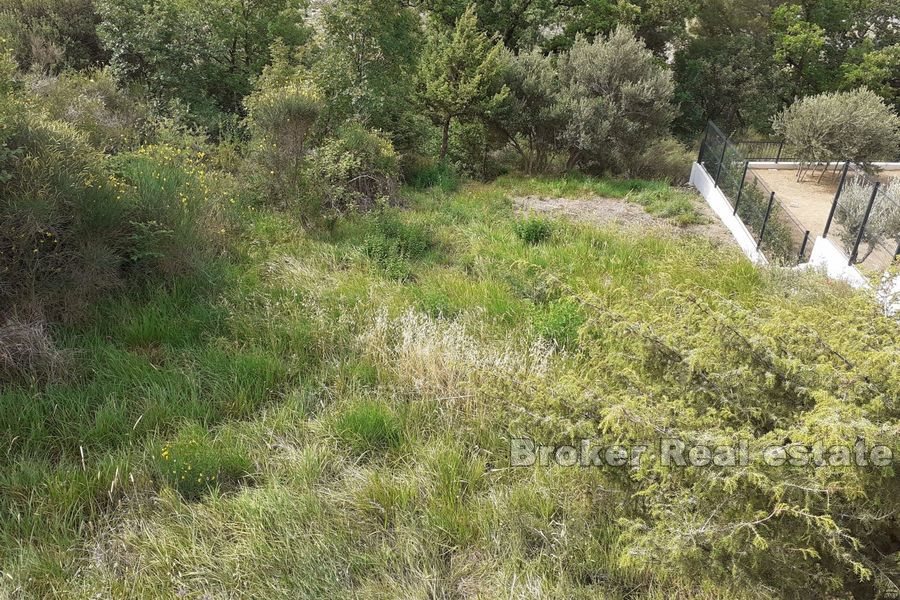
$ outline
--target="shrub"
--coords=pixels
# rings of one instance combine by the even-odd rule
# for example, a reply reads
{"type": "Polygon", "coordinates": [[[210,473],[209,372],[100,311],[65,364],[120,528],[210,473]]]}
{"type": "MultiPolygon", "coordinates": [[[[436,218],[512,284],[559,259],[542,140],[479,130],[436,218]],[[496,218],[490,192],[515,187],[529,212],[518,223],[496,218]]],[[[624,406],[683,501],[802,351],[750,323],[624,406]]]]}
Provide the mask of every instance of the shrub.
{"type": "Polygon", "coordinates": [[[663,180],[673,185],[682,185],[687,183],[690,177],[691,166],[695,158],[694,153],[683,144],[671,137],[666,137],[653,144],[634,160],[630,174],[636,177],[648,179],[663,180]]]}
{"type": "Polygon", "coordinates": [[[377,233],[366,237],[364,243],[365,253],[384,273],[388,278],[400,281],[405,281],[411,279],[411,269],[397,242],[377,233]]]}
{"type": "MultiPolygon", "coordinates": [[[[252,139],[248,164],[253,186],[266,202],[286,207],[309,201],[303,170],[317,121],[323,105],[320,92],[314,84],[302,78],[296,68],[292,67],[285,47],[275,45],[272,65],[266,68],[256,85],[255,90],[244,102],[248,115],[246,121],[252,139]]],[[[307,213],[316,210],[316,207],[300,207],[307,213]]]]}
{"type": "Polygon", "coordinates": [[[108,56],[99,39],[96,29],[98,18],[94,0],[3,0],[0,4],[0,39],[8,40],[18,64],[22,70],[33,69],[42,73],[56,72],[65,67],[79,69],[88,68],[102,63],[108,56]]]}
{"type": "Polygon", "coordinates": [[[433,244],[430,232],[424,228],[405,224],[390,213],[382,213],[378,218],[373,232],[366,236],[364,246],[366,256],[373,260],[388,277],[401,281],[411,279],[411,272],[409,261],[422,258],[433,244]]]}
{"type": "Polygon", "coordinates": [[[106,291],[120,284],[120,272],[128,227],[125,207],[116,200],[116,191],[101,168],[102,156],[88,145],[84,137],[67,125],[22,110],[9,122],[7,148],[16,148],[4,163],[5,180],[0,186],[0,250],[2,278],[0,285],[0,305],[5,313],[18,309],[26,314],[41,315],[51,319],[77,317],[86,305],[106,291]]]}
{"type": "Polygon", "coordinates": [[[861,89],[850,92],[826,93],[801,99],[779,114],[774,121],[774,128],[788,144],[796,147],[804,162],[850,161],[865,166],[876,160],[893,160],[900,151],[900,119],[883,100],[869,90],[861,89]]]}
{"type": "Polygon", "coordinates": [[[144,146],[137,151],[116,157],[112,164],[128,214],[129,231],[126,255],[131,273],[146,277],[161,275],[169,277],[194,272],[203,265],[217,245],[224,228],[224,218],[219,207],[212,200],[203,161],[204,153],[169,145],[144,146]]]}
{"type": "Polygon", "coordinates": [[[460,184],[460,178],[453,166],[446,163],[429,163],[414,170],[411,179],[410,184],[415,188],[420,190],[436,188],[445,193],[451,193],[457,190],[460,184]]]}
{"type": "MultiPolygon", "coordinates": [[[[862,239],[866,246],[858,262],[865,262],[878,246],[889,240],[900,242],[900,184],[895,179],[893,183],[882,187],[872,208],[862,239]]],[[[835,213],[835,220],[841,227],[838,234],[848,254],[852,252],[860,231],[871,197],[873,185],[864,179],[855,179],[846,183],[835,213]]]]}
{"type": "MultiPolygon", "coordinates": [[[[221,230],[218,215],[207,198],[207,185],[201,168],[202,154],[184,147],[156,146],[108,157],[87,142],[90,132],[102,139],[110,132],[103,127],[86,133],[33,109],[33,104],[11,85],[9,70],[0,91],[0,117],[3,151],[0,158],[0,319],[16,313],[34,321],[77,320],[95,299],[126,282],[129,276],[151,277],[181,273],[196,268],[213,244],[212,232],[221,230]]],[[[98,88],[116,98],[116,93],[105,79],[98,88]]],[[[75,78],[75,88],[94,89],[90,82],[75,78]]]]}
{"type": "Polygon", "coordinates": [[[55,77],[33,77],[30,81],[30,91],[39,100],[41,108],[53,119],[67,123],[85,134],[93,147],[104,152],[112,153],[136,148],[142,140],[145,128],[150,116],[148,106],[117,88],[115,80],[109,70],[96,70],[85,72],[68,72],[55,77]]]}
{"type": "Polygon", "coordinates": [[[611,170],[617,173],[630,174],[637,159],[653,144],[664,136],[674,115],[672,103],[673,85],[671,73],[657,62],[651,51],[626,28],[620,27],[608,37],[598,37],[593,43],[579,36],[570,51],[559,58],[562,109],[567,116],[567,123],[561,135],[570,168],[579,166],[595,171],[611,170]]]}
{"type": "Polygon", "coordinates": [[[551,223],[544,219],[534,217],[531,217],[518,221],[514,225],[515,233],[520,240],[530,245],[536,245],[547,240],[552,236],[553,228],[551,223]]]}
{"type": "Polygon", "coordinates": [[[321,195],[323,208],[332,215],[353,210],[371,209],[377,205],[387,205],[395,202],[399,183],[399,166],[398,157],[390,141],[377,132],[369,131],[357,123],[341,127],[336,137],[327,140],[324,145],[315,152],[309,167],[309,177],[316,193],[321,195]]]}
{"type": "Polygon", "coordinates": [[[554,155],[560,148],[560,135],[566,124],[566,115],[560,100],[559,76],[554,58],[535,50],[531,52],[523,52],[513,57],[507,62],[504,74],[504,81],[510,92],[501,108],[492,115],[491,124],[502,132],[521,158],[523,170],[527,173],[547,171],[551,167],[554,155]]]}

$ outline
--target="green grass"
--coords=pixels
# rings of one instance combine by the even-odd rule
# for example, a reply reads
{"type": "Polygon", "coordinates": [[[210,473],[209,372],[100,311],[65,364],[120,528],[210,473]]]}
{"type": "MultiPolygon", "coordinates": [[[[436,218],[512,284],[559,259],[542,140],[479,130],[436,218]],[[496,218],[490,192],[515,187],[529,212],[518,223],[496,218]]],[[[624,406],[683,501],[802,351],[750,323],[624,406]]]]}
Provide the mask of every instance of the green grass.
{"type": "Polygon", "coordinates": [[[337,415],[332,426],[334,435],[341,443],[356,453],[362,455],[378,452],[399,447],[403,440],[402,424],[399,418],[391,412],[387,406],[373,401],[363,401],[352,404],[337,415]]]}
{"type": "Polygon", "coordinates": [[[494,185],[515,195],[536,195],[555,198],[590,198],[594,197],[620,199],[625,199],[643,206],[649,214],[668,220],[679,226],[693,225],[706,222],[696,205],[698,200],[696,193],[674,188],[663,182],[640,180],[596,179],[582,175],[574,174],[563,177],[538,177],[506,176],[499,179],[494,185]]]}
{"type": "MultiPolygon", "coordinates": [[[[597,435],[606,390],[622,391],[592,370],[601,351],[613,358],[638,353],[596,307],[625,313],[652,305],[648,328],[698,316],[665,298],[665,292],[697,293],[746,310],[794,310],[800,319],[816,319],[824,307],[862,305],[858,296],[811,281],[800,295],[793,275],[779,279],[756,269],[735,251],[718,248],[701,238],[641,237],[556,220],[522,227],[508,199],[515,194],[594,195],[633,199],[662,217],[692,223],[684,196],[659,184],[570,178],[537,180],[507,177],[494,184],[405,191],[409,206],[379,214],[347,216],[327,230],[303,231],[289,214],[251,212],[228,260],[221,258],[202,277],[129,293],[102,304],[89,325],[58,331],[71,360],[70,377],[47,385],[4,389],[0,409],[0,426],[5,442],[0,455],[0,594],[34,597],[168,597],[349,598],[438,597],[705,598],[753,596],[737,579],[712,581],[635,561],[622,479],[604,470],[509,469],[507,439],[529,431],[597,435]],[[602,384],[587,405],[583,385],[602,384]]],[[[825,334],[840,348],[847,342],[838,323],[825,334]]],[[[646,390],[648,404],[665,393],[652,386],[646,390]]]]}

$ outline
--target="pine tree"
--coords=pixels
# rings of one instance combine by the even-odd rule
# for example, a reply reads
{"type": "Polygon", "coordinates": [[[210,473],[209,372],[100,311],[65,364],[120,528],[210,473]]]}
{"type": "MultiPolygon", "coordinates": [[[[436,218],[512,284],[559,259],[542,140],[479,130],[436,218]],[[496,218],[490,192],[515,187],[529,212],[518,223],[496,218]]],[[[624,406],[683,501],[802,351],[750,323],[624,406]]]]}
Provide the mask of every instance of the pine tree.
{"type": "Polygon", "coordinates": [[[478,29],[475,5],[470,5],[451,31],[435,29],[430,32],[419,66],[419,89],[421,98],[433,121],[442,128],[442,138],[440,158],[442,162],[446,159],[450,127],[454,119],[469,119],[484,116],[499,105],[509,92],[500,82],[501,71],[504,59],[504,48],[501,42],[491,38],[478,29]]]}

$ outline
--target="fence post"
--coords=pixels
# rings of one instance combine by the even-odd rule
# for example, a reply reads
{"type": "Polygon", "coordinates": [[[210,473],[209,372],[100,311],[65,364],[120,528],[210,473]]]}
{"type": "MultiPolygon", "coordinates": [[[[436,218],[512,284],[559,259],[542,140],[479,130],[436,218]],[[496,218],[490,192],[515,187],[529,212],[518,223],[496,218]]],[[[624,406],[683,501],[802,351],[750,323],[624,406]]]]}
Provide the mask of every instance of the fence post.
{"type": "Polygon", "coordinates": [[[715,179],[715,184],[717,188],[719,186],[719,182],[720,176],[722,171],[728,144],[728,140],[726,137],[723,141],[723,148],[721,156],[719,162],[715,179]]]}
{"type": "Polygon", "coordinates": [[[900,258],[900,243],[898,243],[898,246],[894,256],[895,260],[898,258],[900,258]]]}
{"type": "Polygon", "coordinates": [[[709,122],[708,122],[705,129],[703,138],[702,138],[700,147],[698,155],[698,163],[702,165],[703,153],[704,148],[709,136],[709,122]]]}
{"type": "Polygon", "coordinates": [[[779,145],[779,146],[775,162],[777,165],[780,161],[785,143],[785,142],[786,141],[782,140],[779,145]]]}
{"type": "Polygon", "coordinates": [[[741,199],[748,171],[749,165],[749,160],[745,160],[745,163],[743,171],[743,176],[740,183],[739,189],[734,205],[734,214],[736,215],[738,211],[738,207],[741,199]]]}
{"type": "Polygon", "coordinates": [[[806,248],[807,247],[810,235],[810,231],[808,229],[805,233],[803,241],[801,247],[798,259],[798,264],[803,263],[804,256],[806,248]]]}
{"type": "Polygon", "coordinates": [[[837,191],[828,217],[825,229],[823,233],[823,238],[827,238],[829,232],[831,227],[838,203],[844,187],[849,168],[850,162],[848,160],[845,164],[837,191]]]}
{"type": "Polygon", "coordinates": [[[880,182],[876,182],[861,225],[853,251],[850,257],[849,266],[854,265],[858,255],[859,247],[862,241],[869,218],[881,184],[880,182]]]}
{"type": "Polygon", "coordinates": [[[760,235],[757,247],[757,252],[761,249],[765,233],[770,216],[773,208],[775,197],[775,191],[771,192],[771,193],[767,209],[763,223],[760,231],[760,235]]]}

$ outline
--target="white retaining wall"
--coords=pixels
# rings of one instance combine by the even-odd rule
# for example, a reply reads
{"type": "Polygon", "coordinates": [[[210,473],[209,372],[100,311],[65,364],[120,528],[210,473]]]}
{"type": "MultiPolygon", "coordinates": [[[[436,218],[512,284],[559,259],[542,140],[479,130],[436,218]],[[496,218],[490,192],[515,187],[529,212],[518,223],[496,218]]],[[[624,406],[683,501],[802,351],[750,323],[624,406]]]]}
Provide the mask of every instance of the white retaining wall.
{"type": "Polygon", "coordinates": [[[734,214],[734,210],[703,166],[695,162],[692,168],[690,183],[698,190],[722,222],[729,230],[745,254],[753,263],[763,265],[768,264],[767,259],[757,249],[758,244],[739,217],[734,214]]]}
{"type": "MultiPolygon", "coordinates": [[[[736,216],[729,202],[702,165],[695,162],[692,168],[690,184],[698,190],[722,222],[729,230],[745,254],[756,265],[765,265],[769,262],[757,249],[757,243],[740,218],[736,216]]],[[[845,282],[857,289],[874,289],[868,279],[857,269],[849,264],[849,259],[840,248],[827,239],[818,236],[813,247],[810,262],[795,267],[799,269],[816,269],[832,279],[845,282]]],[[[880,287],[874,291],[878,299],[884,306],[888,315],[900,315],[900,276],[886,274],[880,287]]],[[[790,163],[771,163],[773,167],[790,166],[790,163]]],[[[759,167],[760,163],[753,165],[759,167]]]]}
{"type": "Polygon", "coordinates": [[[811,268],[819,270],[832,279],[845,282],[858,289],[865,289],[871,287],[867,278],[857,269],[849,264],[849,259],[842,250],[826,238],[818,237],[815,242],[809,263],[798,266],[807,269],[811,268]]]}

